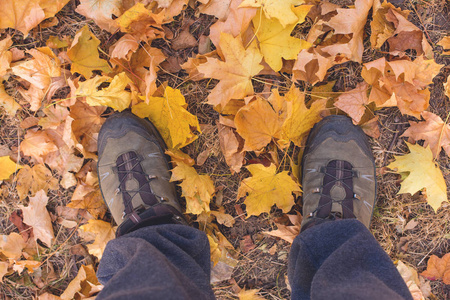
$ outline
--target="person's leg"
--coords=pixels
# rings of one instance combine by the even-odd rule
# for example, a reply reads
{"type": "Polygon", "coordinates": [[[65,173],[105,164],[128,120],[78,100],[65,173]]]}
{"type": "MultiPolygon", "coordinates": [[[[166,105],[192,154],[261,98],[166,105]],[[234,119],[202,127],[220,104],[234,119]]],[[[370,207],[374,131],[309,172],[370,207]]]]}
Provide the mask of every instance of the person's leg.
{"type": "Polygon", "coordinates": [[[97,273],[98,280],[105,286],[97,298],[106,300],[119,299],[153,299],[157,300],[164,299],[214,299],[214,295],[210,286],[210,252],[208,239],[204,233],[189,226],[174,224],[165,224],[145,227],[122,236],[109,242],[106,248],[97,273]]]}
{"type": "Polygon", "coordinates": [[[290,251],[288,275],[292,291],[292,299],[363,299],[367,300],[376,299],[413,299],[405,283],[390,259],[367,228],[360,221],[353,219],[326,222],[316,225],[301,233],[295,240],[290,251]]]}
{"type": "Polygon", "coordinates": [[[314,126],[308,138],[302,161],[303,213],[301,232],[292,245],[289,261],[289,281],[292,286],[292,299],[412,299],[407,287],[388,256],[368,230],[376,200],[376,183],[374,159],[367,138],[360,128],[352,124],[351,119],[343,116],[329,116],[314,126]]]}
{"type": "Polygon", "coordinates": [[[109,117],[100,130],[98,141],[98,173],[101,192],[107,206],[114,220],[118,225],[117,238],[109,242],[102,256],[97,275],[104,288],[96,299],[215,299],[210,285],[210,257],[209,242],[205,234],[186,225],[177,196],[174,183],[170,182],[170,165],[164,153],[166,147],[156,128],[147,120],[138,118],[129,112],[121,112],[109,117]]]}

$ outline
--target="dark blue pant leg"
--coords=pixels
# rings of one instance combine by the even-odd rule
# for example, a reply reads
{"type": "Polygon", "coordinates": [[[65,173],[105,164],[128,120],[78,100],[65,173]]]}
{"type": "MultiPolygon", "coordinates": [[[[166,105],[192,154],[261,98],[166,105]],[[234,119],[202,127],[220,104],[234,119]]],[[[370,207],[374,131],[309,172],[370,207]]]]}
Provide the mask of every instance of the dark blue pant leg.
{"type": "Polygon", "coordinates": [[[210,284],[210,252],[208,239],[204,233],[194,228],[183,225],[166,224],[146,227],[137,230],[109,242],[105,250],[98,269],[97,276],[100,282],[105,285],[97,300],[106,299],[160,300],[181,299],[215,299],[210,284]]]}
{"type": "Polygon", "coordinates": [[[370,232],[363,224],[353,219],[326,222],[312,227],[304,231],[295,239],[290,252],[288,274],[292,292],[292,299],[351,299],[380,300],[413,299],[405,283],[390,259],[370,232]]]}

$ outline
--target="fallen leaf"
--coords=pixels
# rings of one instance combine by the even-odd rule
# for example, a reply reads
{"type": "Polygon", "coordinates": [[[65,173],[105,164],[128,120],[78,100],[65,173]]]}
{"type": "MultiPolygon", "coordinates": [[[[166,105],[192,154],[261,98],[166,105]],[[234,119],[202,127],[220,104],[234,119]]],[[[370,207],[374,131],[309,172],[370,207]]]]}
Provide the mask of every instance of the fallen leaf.
{"type": "Polygon", "coordinates": [[[282,57],[283,59],[288,60],[296,59],[301,49],[306,49],[313,45],[303,40],[291,36],[291,32],[296,26],[296,25],[304,22],[305,18],[312,6],[310,5],[303,5],[292,9],[297,17],[297,22],[283,26],[278,20],[266,18],[262,13],[257,13],[252,21],[253,25],[256,29],[256,35],[258,39],[261,52],[264,57],[265,62],[276,72],[280,71],[283,65],[282,57]]]}
{"type": "Polygon", "coordinates": [[[259,292],[259,289],[251,289],[249,290],[241,289],[238,294],[237,297],[238,295],[239,300],[263,300],[264,298],[256,294],[259,292]]]}
{"type": "Polygon", "coordinates": [[[429,146],[425,148],[418,145],[414,145],[407,143],[410,153],[402,156],[395,156],[395,161],[388,165],[388,168],[395,169],[397,173],[409,172],[409,175],[403,180],[399,194],[404,193],[409,193],[412,195],[425,187],[427,201],[436,213],[442,202],[447,201],[447,187],[441,171],[434,161],[432,153],[429,146]]]}
{"type": "Polygon", "coordinates": [[[275,230],[269,231],[265,231],[262,233],[267,234],[276,237],[280,238],[292,244],[295,238],[299,235],[301,226],[302,216],[299,214],[295,215],[287,215],[292,225],[287,225],[276,223],[277,229],[275,230]]]}
{"type": "Polygon", "coordinates": [[[122,59],[129,61],[131,58],[132,53],[136,52],[139,47],[139,42],[136,38],[129,34],[126,34],[120,38],[110,49],[110,52],[111,58],[122,59]]]}
{"type": "Polygon", "coordinates": [[[73,73],[78,73],[82,75],[88,80],[91,76],[93,71],[98,70],[107,73],[111,72],[111,69],[107,61],[99,58],[98,47],[100,45],[100,41],[94,34],[90,32],[89,27],[86,25],[76,33],[70,48],[68,49],[67,54],[69,58],[72,62],[70,71],[73,73]]]}
{"type": "Polygon", "coordinates": [[[225,126],[221,124],[218,124],[219,131],[218,129],[219,140],[222,152],[225,158],[227,165],[231,168],[232,172],[240,172],[241,167],[242,167],[245,155],[245,151],[242,151],[241,147],[242,148],[240,140],[243,139],[235,134],[235,130],[229,127],[225,126]]]}
{"type": "Polygon", "coordinates": [[[276,18],[280,23],[284,27],[290,24],[297,23],[298,19],[296,15],[292,10],[292,6],[297,6],[305,2],[302,0],[244,0],[239,7],[250,7],[261,8],[265,15],[267,19],[276,18]]]}
{"type": "Polygon", "coordinates": [[[11,36],[7,35],[5,38],[0,41],[0,77],[2,77],[7,74],[7,73],[10,68],[10,64],[12,61],[13,55],[11,51],[9,51],[9,49],[13,44],[11,37],[11,36]]]}
{"type": "Polygon", "coordinates": [[[238,191],[238,199],[242,197],[246,197],[245,202],[248,216],[255,215],[257,216],[265,212],[269,213],[273,205],[275,205],[284,212],[288,212],[294,204],[294,198],[291,192],[300,192],[301,190],[299,186],[292,180],[287,171],[276,173],[277,169],[274,163],[267,168],[260,164],[254,164],[246,167],[251,172],[252,176],[241,181],[238,191]]]}
{"type": "Polygon", "coordinates": [[[21,168],[21,166],[11,160],[9,156],[2,156],[4,157],[0,157],[0,181],[9,179],[10,176],[14,173],[21,168]]]}
{"type": "Polygon", "coordinates": [[[450,55],[450,36],[447,36],[443,38],[437,43],[437,45],[442,46],[444,51],[443,50],[443,55],[450,55]]]}
{"type": "MultiPolygon", "coordinates": [[[[80,3],[76,9],[76,12],[86,17],[86,18],[93,19],[98,26],[102,29],[108,31],[112,33],[118,29],[118,26],[113,17],[119,17],[125,10],[124,5],[128,1],[114,0],[109,1],[87,0],[80,0],[80,3]]],[[[134,5],[134,1],[129,1],[133,3],[134,5]]]]}
{"type": "Polygon", "coordinates": [[[55,144],[45,131],[40,130],[36,129],[29,129],[26,134],[20,145],[20,148],[24,155],[32,157],[35,161],[39,163],[43,163],[44,156],[50,153],[59,150],[55,144]]]}
{"type": "Polygon", "coordinates": [[[0,283],[3,283],[3,277],[8,273],[8,269],[9,263],[7,262],[0,262],[0,283]]]}
{"type": "Polygon", "coordinates": [[[427,269],[423,272],[420,275],[432,281],[437,280],[442,280],[446,284],[450,284],[450,253],[446,253],[442,258],[432,254],[427,263],[427,269]]]}
{"type": "Polygon", "coordinates": [[[37,241],[37,239],[41,240],[46,246],[50,247],[54,238],[54,236],[51,219],[46,207],[48,200],[44,190],[41,190],[37,192],[35,197],[29,197],[30,201],[28,206],[26,207],[19,205],[23,213],[23,222],[33,228],[34,239],[37,241]]]}
{"type": "Polygon", "coordinates": [[[172,163],[176,164],[175,165],[179,163],[183,163],[189,166],[193,166],[195,164],[195,160],[190,157],[190,156],[178,149],[172,149],[174,148],[167,150],[166,149],[165,154],[169,155],[172,159],[172,163]]]}
{"type": "Polygon", "coordinates": [[[210,211],[211,215],[215,216],[217,223],[218,223],[227,227],[231,227],[234,225],[235,221],[235,219],[229,214],[225,213],[225,209],[222,207],[220,207],[218,211],[213,211],[215,210],[210,211]]]}
{"type": "Polygon", "coordinates": [[[178,51],[184,49],[195,47],[198,45],[197,39],[189,32],[189,26],[186,26],[179,34],[177,37],[172,40],[172,49],[176,51],[178,51]]]}
{"type": "Polygon", "coordinates": [[[374,138],[377,139],[379,138],[381,134],[380,132],[378,120],[379,118],[380,117],[376,116],[375,117],[364,123],[360,124],[361,129],[363,130],[365,134],[374,138]]]}
{"type": "Polygon", "coordinates": [[[45,15],[45,19],[51,18],[55,16],[70,0],[40,0],[39,4],[44,11],[45,15]]]}
{"type": "Polygon", "coordinates": [[[103,287],[98,281],[93,265],[81,265],[77,275],[69,284],[66,289],[61,295],[61,299],[66,300],[76,299],[81,296],[80,300],[89,297],[101,290],[103,287]]]}
{"type": "Polygon", "coordinates": [[[148,104],[144,103],[140,103],[132,107],[132,112],[142,118],[149,118],[158,130],[169,148],[181,148],[196,140],[198,136],[193,132],[193,129],[201,133],[197,117],[193,115],[186,110],[187,104],[184,97],[178,89],[173,89],[167,86],[164,92],[164,97],[150,97],[148,104]]]}
{"type": "Polygon", "coordinates": [[[355,125],[359,123],[366,109],[366,107],[369,103],[367,94],[368,92],[368,87],[367,83],[363,82],[358,84],[355,89],[349,91],[342,94],[338,96],[337,100],[334,104],[334,106],[345,112],[352,118],[355,125]]]}
{"type": "Polygon", "coordinates": [[[16,261],[14,265],[13,266],[13,270],[18,272],[20,274],[26,269],[27,269],[29,274],[34,273],[34,270],[37,268],[41,265],[41,262],[32,260],[19,260],[21,261],[16,261]]]}
{"type": "Polygon", "coordinates": [[[86,97],[86,103],[92,106],[108,106],[113,108],[118,111],[122,111],[127,108],[128,108],[131,102],[131,93],[125,90],[126,86],[130,84],[131,81],[124,72],[123,72],[111,78],[104,76],[97,76],[84,82],[80,83],[76,93],[76,97],[86,97]],[[109,87],[98,90],[99,86],[106,82],[110,82],[109,87]]]}
{"type": "Polygon", "coordinates": [[[29,31],[36,26],[45,19],[45,13],[39,4],[40,4],[41,0],[2,0],[0,3],[0,9],[3,13],[2,18],[0,18],[0,29],[13,28],[23,33],[25,37],[27,36],[29,31]]]}
{"type": "Polygon", "coordinates": [[[107,208],[103,199],[101,193],[99,189],[92,192],[88,193],[81,198],[77,197],[72,197],[71,202],[67,204],[67,207],[74,208],[78,208],[87,210],[93,217],[101,219],[106,214],[107,208]]]}
{"type": "Polygon", "coordinates": [[[222,21],[226,21],[229,17],[229,16],[232,12],[233,6],[232,2],[242,2],[242,0],[235,1],[231,0],[210,0],[205,2],[207,2],[208,3],[201,4],[198,8],[200,12],[204,14],[213,15],[222,21]]]}
{"type": "Polygon", "coordinates": [[[20,234],[13,232],[11,234],[7,235],[0,235],[0,252],[8,259],[13,260],[11,261],[19,260],[22,255],[22,250],[25,248],[26,244],[24,240],[20,234]]]}
{"type": "Polygon", "coordinates": [[[37,300],[60,300],[62,299],[58,296],[51,294],[50,294],[46,292],[47,293],[42,294],[38,296],[37,300]]]}
{"type": "Polygon", "coordinates": [[[235,38],[231,35],[223,32],[220,37],[220,46],[224,56],[225,62],[219,60],[215,58],[206,57],[207,62],[202,64],[197,67],[198,72],[202,73],[206,77],[219,79],[220,81],[211,92],[208,97],[208,103],[215,106],[225,107],[228,102],[232,99],[241,99],[246,96],[254,94],[251,78],[259,73],[264,67],[260,64],[262,57],[255,40],[245,49],[239,36],[235,38]]]}
{"type": "Polygon", "coordinates": [[[420,113],[425,121],[420,122],[416,122],[410,121],[410,127],[401,135],[403,136],[412,138],[412,140],[416,141],[420,140],[424,140],[424,147],[429,146],[433,154],[433,157],[438,157],[442,147],[446,153],[450,156],[450,125],[443,122],[443,120],[439,116],[427,111],[420,113]]]}
{"type": "Polygon", "coordinates": [[[15,115],[17,110],[22,108],[21,107],[14,99],[14,98],[7,94],[5,90],[4,86],[1,82],[0,85],[0,107],[3,107],[7,114],[11,115],[9,116],[13,116],[15,115]]]}
{"type": "Polygon", "coordinates": [[[301,80],[306,81],[313,85],[324,80],[327,74],[327,70],[337,63],[335,60],[336,56],[323,52],[319,49],[316,48],[302,49],[296,58],[297,58],[292,70],[293,74],[293,80],[301,80]]]}
{"type": "Polygon", "coordinates": [[[240,245],[239,247],[242,253],[247,253],[252,250],[256,248],[256,246],[253,242],[252,237],[249,235],[245,235],[240,241],[240,245]]]}
{"type": "Polygon", "coordinates": [[[179,185],[182,190],[182,195],[186,200],[186,213],[201,214],[203,211],[208,212],[210,211],[209,205],[215,190],[213,182],[208,175],[199,175],[194,168],[182,162],[177,162],[177,166],[172,171],[172,175],[170,181],[182,181],[179,185]]]}
{"type": "Polygon", "coordinates": [[[313,125],[321,119],[320,113],[325,109],[326,103],[326,99],[322,99],[314,101],[309,109],[306,106],[304,101],[305,97],[295,85],[293,85],[289,91],[284,97],[287,105],[286,112],[287,117],[282,127],[282,135],[283,137],[279,144],[287,145],[291,141],[296,145],[300,147],[303,145],[303,142],[313,125]]]}
{"type": "Polygon", "coordinates": [[[33,229],[29,226],[23,223],[22,211],[19,210],[14,212],[10,215],[9,220],[10,221],[16,226],[19,231],[20,234],[25,242],[28,242],[31,237],[33,237],[33,229]]]}
{"type": "Polygon", "coordinates": [[[95,256],[100,260],[101,260],[104,250],[106,246],[109,241],[115,238],[115,228],[112,227],[110,223],[99,220],[90,219],[88,223],[79,227],[81,231],[95,235],[95,239],[93,243],[87,245],[89,253],[95,256]]]}

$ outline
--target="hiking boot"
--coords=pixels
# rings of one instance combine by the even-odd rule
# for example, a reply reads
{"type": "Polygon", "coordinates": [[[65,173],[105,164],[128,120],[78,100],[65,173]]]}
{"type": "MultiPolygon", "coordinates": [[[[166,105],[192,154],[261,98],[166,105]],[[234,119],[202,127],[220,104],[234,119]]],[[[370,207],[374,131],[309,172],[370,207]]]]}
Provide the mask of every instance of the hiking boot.
{"type": "Polygon", "coordinates": [[[185,224],[176,193],[174,184],[170,182],[170,167],[169,162],[164,153],[166,147],[157,130],[150,121],[138,117],[129,112],[121,112],[113,115],[106,120],[99,133],[98,140],[98,174],[101,193],[115,221],[118,225],[117,236],[133,231],[139,228],[151,225],[173,223],[185,224]]]}
{"type": "Polygon", "coordinates": [[[303,157],[302,168],[303,204],[303,214],[302,231],[312,226],[329,220],[344,219],[358,219],[368,228],[371,220],[376,199],[376,183],[374,159],[366,136],[361,129],[353,124],[349,117],[334,115],[325,118],[314,126],[309,135],[303,157]]]}

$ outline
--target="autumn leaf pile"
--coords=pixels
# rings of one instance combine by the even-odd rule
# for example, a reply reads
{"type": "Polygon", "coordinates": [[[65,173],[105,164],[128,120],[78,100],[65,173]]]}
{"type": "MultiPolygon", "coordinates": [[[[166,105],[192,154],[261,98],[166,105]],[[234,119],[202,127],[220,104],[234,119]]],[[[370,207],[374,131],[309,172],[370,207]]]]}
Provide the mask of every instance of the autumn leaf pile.
{"type": "MultiPolygon", "coordinates": [[[[195,160],[183,152],[183,148],[196,140],[202,133],[202,127],[180,90],[159,79],[166,72],[162,63],[178,61],[155,46],[162,40],[174,50],[198,47],[191,57],[178,66],[183,80],[204,82],[209,91],[205,100],[220,115],[215,123],[222,153],[232,173],[250,174],[240,182],[236,201],[244,199],[247,217],[268,213],[275,207],[288,214],[301,192],[297,163],[292,155],[304,146],[306,137],[313,125],[329,114],[347,114],[373,138],[380,137],[377,110],[387,107],[398,107],[401,114],[417,118],[403,135],[412,143],[423,140],[425,144],[408,144],[411,153],[397,157],[388,167],[406,176],[399,193],[414,193],[422,191],[435,212],[447,200],[446,183],[435,161],[442,149],[450,156],[450,124],[428,111],[430,96],[429,85],[444,66],[434,62],[434,50],[450,55],[449,36],[432,47],[422,31],[407,20],[409,12],[378,0],[356,0],[353,6],[345,7],[323,1],[283,0],[204,0],[104,1],[80,0],[76,11],[116,39],[107,52],[101,48],[101,42],[86,24],[72,36],[50,36],[45,46],[22,51],[9,34],[36,34],[36,28],[58,26],[58,13],[70,0],[1,0],[0,30],[4,31],[0,46],[0,75],[5,81],[17,83],[16,98],[0,83],[0,108],[12,118],[23,110],[31,113],[19,125],[25,132],[16,152],[0,157],[0,180],[15,181],[21,213],[14,212],[14,223],[21,232],[2,236],[0,243],[0,278],[27,270],[31,273],[47,261],[40,258],[42,253],[50,253],[55,239],[54,222],[47,209],[48,191],[75,188],[67,207],[61,207],[56,220],[61,226],[75,230],[85,240],[90,254],[100,259],[107,242],[113,238],[115,228],[105,219],[106,207],[99,192],[96,165],[97,138],[100,127],[111,112],[129,109],[138,116],[152,120],[166,142],[174,166],[171,180],[179,185],[186,204],[186,211],[208,235],[214,264],[221,262],[233,267],[237,262],[228,255],[236,253],[234,247],[221,232],[218,225],[232,227],[236,220],[222,208],[212,210],[210,204],[219,191],[208,174],[198,174],[195,160]],[[216,17],[207,34],[198,41],[189,33],[189,24],[175,37],[168,26],[187,10],[216,17]],[[333,81],[326,84],[330,69],[349,61],[362,65],[362,80],[352,90],[336,91],[333,81]],[[378,59],[363,63],[363,53],[368,47],[378,52],[378,59]],[[250,163],[246,158],[247,153],[270,158],[266,164],[250,163]],[[274,77],[288,85],[276,85],[274,77]],[[370,43],[364,42],[370,28],[370,43]]],[[[83,267],[61,296],[66,299],[91,297],[101,289],[92,264],[83,267]]],[[[292,225],[278,224],[278,230],[268,233],[292,242],[300,227],[301,215],[288,215],[292,225]]],[[[450,93],[450,76],[445,86],[447,97],[450,93]]]]}

